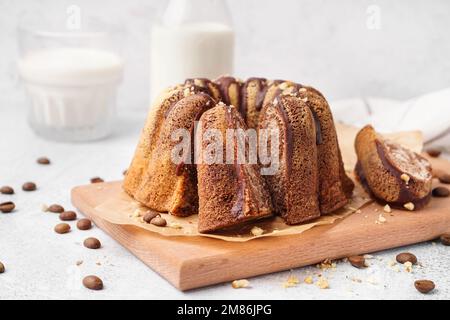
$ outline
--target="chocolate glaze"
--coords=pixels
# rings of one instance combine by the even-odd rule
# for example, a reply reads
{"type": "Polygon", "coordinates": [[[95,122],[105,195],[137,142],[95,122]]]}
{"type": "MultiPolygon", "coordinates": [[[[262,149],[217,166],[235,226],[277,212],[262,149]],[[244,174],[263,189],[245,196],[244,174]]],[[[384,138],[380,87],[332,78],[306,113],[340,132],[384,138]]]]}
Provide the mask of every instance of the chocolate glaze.
{"type": "Polygon", "coordinates": [[[253,82],[257,82],[257,85],[259,89],[257,95],[255,105],[255,109],[260,112],[264,98],[264,96],[261,101],[260,98],[260,93],[264,90],[268,91],[267,90],[265,84],[267,79],[263,78],[259,78],[253,77],[254,78],[249,78],[241,87],[241,91],[240,96],[241,100],[240,103],[239,110],[245,121],[247,121],[248,103],[248,92],[247,92],[249,85],[253,82]]]}
{"type": "Polygon", "coordinates": [[[231,85],[235,84],[239,87],[239,82],[233,77],[222,77],[218,79],[214,82],[218,85],[222,98],[223,102],[227,105],[231,105],[231,99],[229,94],[229,90],[231,85]]]}

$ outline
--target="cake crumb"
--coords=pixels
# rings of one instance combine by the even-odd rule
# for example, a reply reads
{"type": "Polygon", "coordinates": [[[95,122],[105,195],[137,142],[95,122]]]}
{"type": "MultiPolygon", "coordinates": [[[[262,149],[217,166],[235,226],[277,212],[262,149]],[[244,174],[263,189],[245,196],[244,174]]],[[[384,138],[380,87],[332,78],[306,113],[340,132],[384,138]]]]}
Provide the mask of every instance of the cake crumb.
{"type": "Polygon", "coordinates": [[[168,227],[175,229],[181,229],[183,228],[181,224],[176,222],[173,222],[169,224],[168,227]]]}
{"type": "Polygon", "coordinates": [[[386,222],[387,221],[385,217],[384,218],[383,214],[379,214],[378,218],[375,222],[375,224],[382,224],[386,222]]]}
{"type": "Polygon", "coordinates": [[[412,271],[412,268],[413,264],[409,261],[408,261],[404,263],[405,271],[409,273],[413,272],[412,271]]]}
{"type": "Polygon", "coordinates": [[[404,204],[404,208],[405,208],[410,211],[413,211],[415,209],[415,205],[411,202],[407,202],[409,203],[404,204]]]}
{"type": "Polygon", "coordinates": [[[80,260],[76,262],[76,266],[79,266],[83,264],[83,260],[80,260]]]}
{"type": "Polygon", "coordinates": [[[390,204],[386,204],[383,209],[385,213],[391,213],[392,211],[390,206],[388,205],[390,204]]]}
{"type": "Polygon", "coordinates": [[[48,212],[49,208],[49,206],[45,204],[42,204],[41,207],[41,211],[44,212],[48,212]]]}
{"type": "Polygon", "coordinates": [[[309,276],[304,279],[304,283],[309,284],[313,284],[314,281],[313,280],[312,276],[309,276]]]}
{"type": "Polygon", "coordinates": [[[240,279],[242,280],[234,280],[231,285],[232,285],[232,288],[237,289],[241,288],[245,288],[249,286],[250,282],[249,281],[245,279],[240,279]]]}
{"type": "Polygon", "coordinates": [[[351,281],[358,283],[362,283],[362,280],[358,278],[354,277],[350,279],[353,280],[351,281]]]}
{"type": "Polygon", "coordinates": [[[316,285],[321,289],[329,289],[329,284],[326,278],[322,277],[316,282],[316,285]]]}
{"type": "Polygon", "coordinates": [[[299,278],[294,275],[290,275],[287,280],[283,283],[283,287],[286,288],[295,287],[298,283],[299,285],[299,278]]]}
{"type": "Polygon", "coordinates": [[[264,232],[264,230],[262,228],[255,226],[251,229],[251,234],[254,236],[261,236],[264,232]]]}
{"type": "Polygon", "coordinates": [[[366,280],[366,282],[373,285],[377,285],[379,283],[372,277],[368,277],[366,280]]]}

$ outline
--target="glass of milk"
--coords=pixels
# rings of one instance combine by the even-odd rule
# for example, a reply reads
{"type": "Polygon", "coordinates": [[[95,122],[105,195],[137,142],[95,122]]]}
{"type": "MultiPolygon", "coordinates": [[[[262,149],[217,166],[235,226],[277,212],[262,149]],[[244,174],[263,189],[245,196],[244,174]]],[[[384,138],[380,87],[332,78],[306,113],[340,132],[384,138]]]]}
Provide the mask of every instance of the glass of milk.
{"type": "Polygon", "coordinates": [[[51,140],[66,141],[86,141],[98,139],[105,137],[111,133],[115,117],[116,97],[117,88],[122,79],[123,71],[123,62],[116,44],[120,42],[121,30],[113,28],[95,19],[88,24],[84,20],[77,21],[57,23],[49,22],[43,23],[40,18],[34,20],[27,17],[19,26],[19,41],[20,57],[18,63],[18,69],[26,91],[29,102],[29,108],[28,117],[30,125],[37,134],[51,140]]]}
{"type": "Polygon", "coordinates": [[[220,76],[233,73],[234,41],[234,34],[229,10],[224,0],[170,0],[164,13],[158,22],[153,26],[151,34],[151,68],[150,73],[151,77],[151,98],[156,97],[164,88],[180,83],[189,78],[216,78],[220,76]]]}

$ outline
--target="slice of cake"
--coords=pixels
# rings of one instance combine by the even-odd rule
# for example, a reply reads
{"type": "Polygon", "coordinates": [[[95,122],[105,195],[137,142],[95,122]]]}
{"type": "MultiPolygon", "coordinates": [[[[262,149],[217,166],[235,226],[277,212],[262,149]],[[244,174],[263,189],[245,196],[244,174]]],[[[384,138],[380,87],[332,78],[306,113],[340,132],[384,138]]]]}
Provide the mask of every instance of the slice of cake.
{"type": "Polygon", "coordinates": [[[235,226],[247,221],[263,218],[272,215],[271,199],[266,182],[261,175],[259,165],[248,163],[248,161],[238,161],[238,138],[235,129],[247,130],[247,127],[236,108],[221,103],[203,114],[200,120],[200,126],[197,132],[197,139],[201,144],[197,151],[199,164],[197,165],[199,205],[199,218],[198,229],[201,234],[235,226]],[[208,133],[215,133],[215,137],[207,137],[208,133]]]}
{"type": "Polygon", "coordinates": [[[295,96],[278,96],[273,103],[266,104],[261,113],[259,126],[259,130],[266,129],[279,130],[279,149],[278,156],[272,156],[272,161],[279,161],[279,168],[275,173],[266,176],[271,192],[276,212],[284,219],[287,224],[296,224],[312,220],[320,216],[319,203],[319,185],[316,138],[316,128],[313,114],[305,102],[295,96]]]}
{"type": "Polygon", "coordinates": [[[355,173],[362,184],[371,195],[383,203],[387,203],[395,207],[401,208],[409,210],[419,209],[427,204],[430,199],[432,184],[432,177],[431,166],[427,159],[397,144],[385,139],[380,135],[370,126],[365,126],[358,134],[355,141],[355,147],[358,158],[358,162],[355,169],[355,173]]]}

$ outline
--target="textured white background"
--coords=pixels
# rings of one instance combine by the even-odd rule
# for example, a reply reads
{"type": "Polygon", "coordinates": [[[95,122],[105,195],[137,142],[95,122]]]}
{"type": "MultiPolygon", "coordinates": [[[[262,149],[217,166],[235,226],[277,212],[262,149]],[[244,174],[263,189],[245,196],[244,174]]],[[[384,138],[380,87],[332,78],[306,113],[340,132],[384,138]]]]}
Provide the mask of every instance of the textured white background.
{"type": "MultiPolygon", "coordinates": [[[[68,235],[57,235],[52,230],[58,220],[55,215],[40,212],[40,204],[58,202],[70,208],[69,191],[72,186],[87,183],[90,177],[98,175],[108,180],[120,179],[122,170],[128,165],[142,125],[148,97],[148,76],[149,24],[166,1],[135,0],[69,1],[44,0],[40,1],[0,0],[0,184],[13,185],[18,193],[12,197],[0,195],[0,202],[11,199],[17,203],[17,211],[8,215],[0,215],[0,260],[6,264],[7,272],[0,276],[0,299],[7,298],[233,298],[237,299],[266,298],[286,299],[377,298],[450,298],[450,291],[448,247],[428,243],[376,254],[368,269],[358,270],[341,262],[335,271],[324,272],[332,287],[328,290],[302,284],[295,288],[284,289],[281,284],[287,279],[289,271],[251,279],[252,289],[232,290],[228,283],[186,293],[180,293],[97,228],[87,232],[75,230],[68,235]],[[119,96],[120,119],[114,136],[102,142],[75,145],[48,142],[35,137],[26,124],[24,98],[15,72],[17,15],[24,10],[44,9],[63,15],[68,4],[79,4],[85,13],[99,13],[124,22],[128,38],[124,47],[127,64],[126,77],[119,96]],[[395,272],[386,266],[398,252],[408,250],[416,254],[423,266],[415,268],[413,273],[395,272]],[[80,287],[81,276],[92,273],[99,275],[105,281],[105,291],[92,292],[80,287]],[[429,278],[436,282],[437,290],[430,296],[420,295],[413,287],[414,279],[429,278]],[[97,251],[84,249],[82,242],[87,236],[97,236],[105,246],[97,251]],[[30,180],[37,182],[40,189],[32,194],[20,191],[21,183],[30,180]],[[35,159],[42,155],[48,155],[54,162],[50,167],[37,166],[35,159]],[[80,267],[74,266],[77,260],[85,261],[80,267]]],[[[320,1],[276,0],[229,0],[237,31],[236,74],[241,77],[261,75],[273,78],[288,78],[317,86],[331,99],[360,96],[382,96],[394,98],[407,98],[450,85],[450,2],[443,0],[419,1],[392,1],[324,0],[320,1]],[[367,7],[374,4],[381,8],[381,29],[377,31],[366,29],[367,7]]],[[[318,273],[317,269],[310,267],[291,271],[302,280],[309,273],[318,273]]]]}

